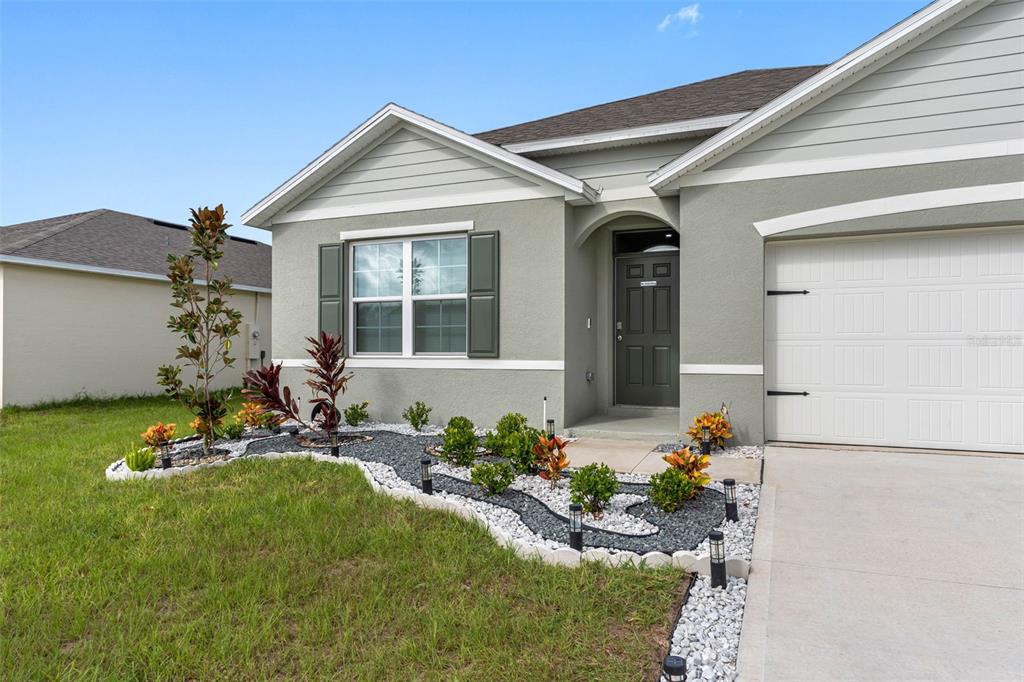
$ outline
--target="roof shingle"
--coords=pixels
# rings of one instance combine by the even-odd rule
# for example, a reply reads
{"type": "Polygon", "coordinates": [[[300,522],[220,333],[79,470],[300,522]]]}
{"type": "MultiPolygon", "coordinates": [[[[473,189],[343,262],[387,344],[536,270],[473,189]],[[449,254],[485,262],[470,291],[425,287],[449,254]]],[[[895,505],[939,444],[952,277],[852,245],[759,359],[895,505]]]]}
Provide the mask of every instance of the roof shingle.
{"type": "Polygon", "coordinates": [[[824,68],[817,65],[810,66],[749,70],[590,107],[475,134],[479,138],[492,144],[503,145],[570,136],[751,111],[760,107],[824,68]]]}
{"type": "MultiPolygon", "coordinates": [[[[189,250],[191,242],[187,229],[182,226],[106,209],[97,210],[0,227],[0,254],[161,275],[166,275],[166,257],[168,253],[182,254],[189,250]]],[[[233,237],[224,244],[224,255],[217,273],[232,277],[235,284],[264,288],[271,288],[271,247],[264,243],[233,237]]]]}

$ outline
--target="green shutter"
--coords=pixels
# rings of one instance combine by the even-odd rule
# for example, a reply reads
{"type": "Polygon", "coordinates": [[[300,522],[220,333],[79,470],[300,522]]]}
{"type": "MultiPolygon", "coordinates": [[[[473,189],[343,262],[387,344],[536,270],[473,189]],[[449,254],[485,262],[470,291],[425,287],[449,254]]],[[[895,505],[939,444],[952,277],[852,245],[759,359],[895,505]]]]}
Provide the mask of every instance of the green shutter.
{"type": "Polygon", "coordinates": [[[495,232],[474,232],[468,235],[468,265],[467,315],[468,337],[467,356],[498,358],[499,339],[499,233],[495,232]]]}
{"type": "Polygon", "coordinates": [[[343,276],[343,246],[339,244],[332,244],[319,246],[319,329],[336,336],[342,336],[344,327],[343,276]]]}

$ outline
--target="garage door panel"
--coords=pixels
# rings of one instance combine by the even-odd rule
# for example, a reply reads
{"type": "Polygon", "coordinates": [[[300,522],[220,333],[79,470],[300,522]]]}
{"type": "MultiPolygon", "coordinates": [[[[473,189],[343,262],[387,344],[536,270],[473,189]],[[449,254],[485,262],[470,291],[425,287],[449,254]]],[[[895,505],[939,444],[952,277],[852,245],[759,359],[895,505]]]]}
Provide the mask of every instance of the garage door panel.
{"type": "Polygon", "coordinates": [[[1016,228],[873,238],[832,239],[768,246],[765,273],[766,290],[809,292],[765,297],[765,381],[768,390],[809,392],[808,396],[773,396],[766,398],[766,431],[769,439],[1024,452],[1024,253],[1024,229],[1016,228]]]}

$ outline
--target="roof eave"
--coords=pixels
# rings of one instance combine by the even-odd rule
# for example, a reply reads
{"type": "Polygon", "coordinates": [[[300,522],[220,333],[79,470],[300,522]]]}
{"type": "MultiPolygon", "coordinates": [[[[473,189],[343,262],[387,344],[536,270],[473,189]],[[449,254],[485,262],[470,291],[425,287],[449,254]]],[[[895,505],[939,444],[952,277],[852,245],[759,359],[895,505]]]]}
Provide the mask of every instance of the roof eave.
{"type": "Polygon", "coordinates": [[[592,203],[597,200],[598,191],[584,181],[555,170],[512,152],[487,142],[393,103],[389,103],[341,140],[242,214],[242,222],[255,227],[268,227],[273,217],[287,201],[294,198],[317,173],[344,163],[348,151],[361,149],[359,142],[376,132],[386,131],[399,122],[404,122],[421,128],[493,159],[519,169],[525,173],[560,187],[567,192],[567,198],[577,202],[592,203]]]}
{"type": "Polygon", "coordinates": [[[937,0],[932,3],[789,90],[718,134],[648,175],[648,183],[652,190],[660,194],[667,193],[670,184],[681,176],[703,168],[734,152],[759,131],[778,122],[802,104],[866,68],[888,54],[925,33],[942,21],[968,7],[978,8],[990,4],[993,0],[937,0]]]}

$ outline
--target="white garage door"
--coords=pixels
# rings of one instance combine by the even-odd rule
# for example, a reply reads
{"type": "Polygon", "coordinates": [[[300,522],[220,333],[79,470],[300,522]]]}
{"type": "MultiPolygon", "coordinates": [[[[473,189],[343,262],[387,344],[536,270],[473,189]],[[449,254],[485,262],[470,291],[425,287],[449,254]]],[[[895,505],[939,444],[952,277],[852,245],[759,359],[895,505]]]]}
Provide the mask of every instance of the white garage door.
{"type": "Polygon", "coordinates": [[[766,254],[766,312],[765,337],[766,435],[773,440],[1015,452],[1024,451],[1024,229],[978,229],[953,232],[918,233],[911,236],[815,240],[767,245],[766,254]]]}

